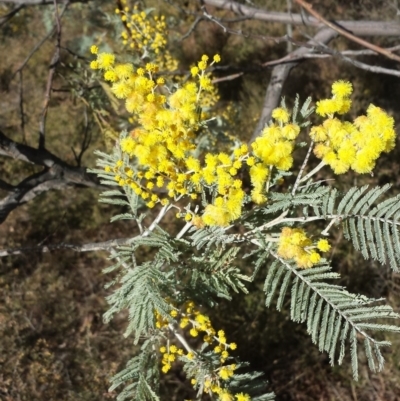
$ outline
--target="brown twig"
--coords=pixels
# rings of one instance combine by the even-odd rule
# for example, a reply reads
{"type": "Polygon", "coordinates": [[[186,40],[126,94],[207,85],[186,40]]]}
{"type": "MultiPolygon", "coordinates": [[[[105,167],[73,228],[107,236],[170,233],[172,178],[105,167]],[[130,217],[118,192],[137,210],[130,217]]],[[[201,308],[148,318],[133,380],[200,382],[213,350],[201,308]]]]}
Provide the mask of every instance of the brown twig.
{"type": "MultiPolygon", "coordinates": [[[[45,96],[44,102],[42,110],[42,114],[39,126],[39,148],[45,148],[45,128],[49,103],[51,98],[52,86],[56,69],[60,59],[61,30],[61,24],[59,15],[58,10],[57,0],[54,0],[54,5],[55,11],[54,11],[56,23],[56,28],[57,36],[55,50],[54,54],[51,61],[46,87],[45,96]]],[[[65,8],[67,8],[69,4],[68,0],[65,5],[65,8]]]]}
{"type": "Polygon", "coordinates": [[[337,32],[343,36],[362,46],[372,50],[389,58],[396,61],[400,62],[400,57],[397,55],[389,51],[362,39],[349,32],[348,30],[344,29],[336,23],[331,22],[327,20],[312,8],[312,5],[303,0],[293,0],[298,4],[305,9],[312,15],[321,22],[328,27],[337,32]]]}
{"type": "Polygon", "coordinates": [[[220,82],[229,81],[236,79],[244,75],[244,72],[240,72],[240,73],[233,74],[223,77],[216,78],[212,80],[212,83],[215,84],[220,82]]]}
{"type": "Polygon", "coordinates": [[[179,39],[181,42],[188,38],[194,31],[199,23],[203,20],[203,17],[201,16],[197,16],[195,20],[191,26],[185,34],[179,39]]]}
{"type": "Polygon", "coordinates": [[[0,27],[4,25],[14,17],[19,11],[25,7],[25,5],[23,4],[17,6],[7,14],[3,16],[0,17],[0,27]]]}
{"type": "MultiPolygon", "coordinates": [[[[379,54],[375,51],[371,50],[345,50],[340,52],[331,49],[324,45],[321,45],[319,49],[315,45],[311,46],[307,44],[300,45],[302,46],[310,48],[310,52],[299,56],[295,56],[292,54],[287,55],[281,58],[269,61],[262,64],[263,67],[268,67],[277,65],[289,62],[300,61],[305,59],[322,58],[329,58],[336,55],[346,58],[349,56],[357,57],[358,56],[376,56],[379,54]],[[314,53],[319,50],[322,53],[314,53]]],[[[382,70],[387,70],[387,72],[382,71],[382,73],[386,73],[391,75],[399,76],[395,73],[400,71],[382,68],[382,70]],[[394,72],[392,75],[390,72],[390,71],[394,72]]],[[[400,49],[399,45],[385,49],[391,51],[395,51],[400,49]]],[[[299,44],[299,41],[294,43],[299,44]]]]}
{"type": "Polygon", "coordinates": [[[78,166],[82,166],[81,165],[82,158],[85,152],[89,147],[92,137],[91,125],[88,120],[87,106],[88,105],[84,104],[84,134],[79,154],[76,153],[74,148],[72,146],[71,148],[78,166]]]}
{"type": "MultiPolygon", "coordinates": [[[[251,19],[267,22],[272,22],[302,26],[306,25],[313,28],[321,29],[325,26],[322,22],[315,18],[311,17],[305,20],[304,16],[300,14],[268,11],[263,9],[249,6],[230,0],[201,0],[204,4],[213,6],[231,11],[239,15],[248,17],[251,19]]],[[[396,21],[366,21],[338,20],[337,24],[359,36],[394,36],[396,37],[400,35],[400,24],[396,21]]]]}
{"type": "Polygon", "coordinates": [[[37,43],[31,51],[20,65],[11,78],[11,80],[13,79],[16,74],[24,68],[31,58],[50,37],[54,34],[56,28],[55,25],[41,41],[37,43]]]}
{"type": "MultiPolygon", "coordinates": [[[[24,60],[13,74],[10,80],[10,81],[24,68],[31,58],[41,47],[56,31],[57,26],[55,24],[52,28],[43,39],[34,46],[34,47],[24,60]]],[[[60,14],[60,20],[66,10],[65,6],[60,14]]]]}
{"type": "MultiPolygon", "coordinates": [[[[272,41],[275,43],[287,42],[287,36],[279,37],[274,37],[254,34],[240,30],[236,30],[229,27],[225,24],[235,23],[244,21],[252,19],[251,17],[247,16],[231,19],[221,19],[214,16],[209,13],[204,6],[201,7],[201,11],[192,12],[187,10],[181,6],[170,0],[164,0],[169,4],[184,14],[196,17],[195,23],[193,23],[191,27],[180,39],[181,42],[188,37],[195,29],[199,22],[204,21],[209,21],[214,23],[218,25],[225,33],[229,33],[235,35],[268,41],[272,41]]],[[[204,5],[208,2],[204,1],[204,5]]]]}
{"type": "MultiPolygon", "coordinates": [[[[325,44],[321,43],[320,46],[322,51],[326,52],[328,56],[338,56],[342,60],[355,66],[356,67],[370,72],[395,76],[400,77],[400,71],[395,69],[390,69],[378,66],[370,65],[351,58],[347,56],[345,51],[343,52],[339,52],[326,46],[325,44]]],[[[376,55],[378,53],[373,53],[376,55]]]]}
{"type": "Polygon", "coordinates": [[[23,73],[21,69],[19,72],[19,100],[20,120],[20,125],[22,133],[23,138],[23,142],[26,144],[27,143],[26,139],[25,124],[25,114],[24,107],[23,86],[23,73]]]}

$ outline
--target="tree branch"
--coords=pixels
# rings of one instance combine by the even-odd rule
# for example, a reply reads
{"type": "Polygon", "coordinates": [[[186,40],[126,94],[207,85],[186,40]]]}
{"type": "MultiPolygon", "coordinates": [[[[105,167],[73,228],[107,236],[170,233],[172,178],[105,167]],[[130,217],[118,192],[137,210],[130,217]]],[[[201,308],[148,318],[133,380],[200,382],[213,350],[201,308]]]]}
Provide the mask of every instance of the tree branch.
{"type": "MultiPolygon", "coordinates": [[[[250,18],[267,22],[273,22],[296,25],[305,25],[321,29],[326,26],[316,18],[311,17],[305,20],[301,14],[277,12],[271,12],[253,7],[244,5],[230,0],[202,0],[203,3],[212,6],[229,10],[239,15],[245,16],[250,18]]],[[[340,20],[335,23],[356,35],[361,36],[383,36],[387,37],[400,35],[400,24],[396,21],[362,21],[340,20]]]]}
{"type": "Polygon", "coordinates": [[[67,187],[83,187],[104,188],[100,185],[96,176],[88,174],[85,168],[72,166],[64,162],[45,149],[35,149],[29,146],[17,143],[11,140],[0,131],[0,155],[42,166],[44,166],[44,170],[28,177],[16,186],[12,186],[2,181],[2,188],[8,190],[9,194],[0,201],[0,224],[5,221],[10,212],[19,206],[33,199],[40,194],[52,189],[63,189],[67,187]]]}
{"type": "Polygon", "coordinates": [[[0,130],[0,155],[6,156],[14,159],[26,162],[51,168],[54,164],[67,165],[60,159],[45,149],[36,149],[26,145],[15,142],[10,139],[0,130]]]}
{"type": "MultiPolygon", "coordinates": [[[[56,68],[60,60],[61,31],[61,27],[60,16],[58,10],[57,0],[54,0],[54,15],[56,20],[55,24],[57,32],[57,36],[55,50],[51,61],[46,87],[45,97],[42,110],[42,114],[41,119],[39,125],[39,148],[45,148],[45,130],[48,110],[51,97],[52,87],[56,68]]],[[[67,1],[64,6],[62,13],[63,14],[68,6],[70,1],[67,1]]]]}
{"type": "MultiPolygon", "coordinates": [[[[309,47],[309,53],[306,53],[300,56],[295,56],[291,53],[281,58],[273,60],[268,61],[262,64],[262,67],[268,67],[289,62],[299,61],[303,61],[304,59],[329,58],[336,55],[340,57],[344,60],[348,61],[349,57],[368,56],[376,56],[379,54],[375,51],[371,50],[350,50],[338,51],[331,49],[325,45],[322,45],[318,47],[314,46],[313,45],[311,49],[307,44],[303,44],[304,47],[309,47]],[[322,52],[317,54],[316,51],[322,52]]],[[[390,75],[396,75],[398,74],[390,72],[396,71],[398,70],[389,70],[382,67],[382,73],[386,73],[390,75]]],[[[400,45],[387,48],[385,50],[392,51],[397,51],[400,49],[400,45]]],[[[293,42],[298,45],[299,45],[299,42],[293,42]]],[[[375,72],[380,72],[378,71],[372,71],[375,72]]]]}
{"type": "Polygon", "coordinates": [[[16,15],[19,11],[25,7],[24,3],[20,5],[18,5],[12,10],[7,14],[1,17],[0,20],[0,27],[4,25],[16,15]]]}
{"type": "MultiPolygon", "coordinates": [[[[257,137],[271,118],[272,110],[278,106],[281,96],[283,86],[292,68],[294,68],[300,61],[293,61],[285,64],[278,65],[273,68],[271,78],[268,84],[267,91],[264,99],[263,106],[260,118],[254,131],[251,140],[252,143],[257,137]]],[[[327,43],[337,36],[337,33],[329,28],[325,28],[317,32],[317,33],[311,40],[307,42],[307,47],[305,46],[299,48],[292,52],[288,57],[298,60],[300,58],[305,54],[309,52],[309,47],[317,45],[320,43],[327,43]]]]}
{"type": "Polygon", "coordinates": [[[389,51],[378,46],[372,44],[354,35],[347,30],[340,27],[339,24],[333,23],[327,20],[323,17],[317,12],[313,10],[312,5],[311,5],[303,0],[293,0],[298,4],[306,9],[308,13],[312,15],[328,27],[336,31],[343,36],[360,45],[376,52],[385,56],[393,60],[400,62],[400,57],[393,53],[389,51]]]}
{"type": "Polygon", "coordinates": [[[72,250],[76,252],[87,252],[103,250],[109,250],[116,247],[125,245],[129,244],[132,238],[120,238],[103,242],[91,243],[86,244],[82,245],[61,243],[60,244],[48,245],[29,247],[11,248],[11,249],[0,250],[0,257],[13,256],[22,254],[30,252],[35,252],[46,253],[54,250],[67,249],[72,250]]]}

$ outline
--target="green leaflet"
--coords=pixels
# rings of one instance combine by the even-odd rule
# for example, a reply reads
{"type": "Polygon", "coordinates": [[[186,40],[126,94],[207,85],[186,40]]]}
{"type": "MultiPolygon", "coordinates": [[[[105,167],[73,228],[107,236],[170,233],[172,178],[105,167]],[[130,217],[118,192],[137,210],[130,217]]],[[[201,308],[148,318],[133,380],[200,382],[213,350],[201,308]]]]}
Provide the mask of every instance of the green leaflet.
{"type": "Polygon", "coordinates": [[[400,317],[389,305],[376,305],[379,300],[371,299],[347,292],[343,287],[327,283],[320,280],[340,278],[338,274],[331,272],[331,267],[323,263],[319,266],[306,270],[298,269],[292,262],[283,260],[278,255],[271,253],[275,259],[269,267],[264,287],[266,294],[266,305],[270,306],[274,298],[278,297],[277,308],[282,309],[283,300],[288,288],[291,287],[291,320],[301,323],[307,322],[307,330],[311,337],[313,342],[317,344],[320,350],[328,353],[332,366],[336,360],[341,365],[347,347],[346,342],[350,341],[350,351],[354,380],[358,379],[358,358],[357,353],[358,337],[364,342],[365,352],[370,368],[374,371],[382,371],[384,358],[381,352],[381,346],[387,346],[388,342],[381,342],[374,338],[370,332],[376,331],[395,332],[400,332],[400,327],[387,324],[375,323],[376,319],[396,319],[400,317]],[[337,356],[338,345],[341,350],[337,356]]]}

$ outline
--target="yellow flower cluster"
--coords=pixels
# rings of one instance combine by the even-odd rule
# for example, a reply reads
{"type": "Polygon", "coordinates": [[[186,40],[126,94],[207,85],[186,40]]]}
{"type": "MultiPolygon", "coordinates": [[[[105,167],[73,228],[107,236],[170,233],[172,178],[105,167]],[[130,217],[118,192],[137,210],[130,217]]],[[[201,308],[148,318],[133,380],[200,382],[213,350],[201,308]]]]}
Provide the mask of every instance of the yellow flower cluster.
{"type": "Polygon", "coordinates": [[[200,313],[195,307],[194,302],[189,302],[185,311],[181,314],[180,327],[185,328],[191,326],[189,332],[192,337],[197,337],[200,333],[204,332],[203,341],[213,347],[214,352],[220,356],[220,362],[224,363],[229,355],[228,349],[235,350],[238,346],[234,343],[228,344],[223,330],[219,330],[218,332],[214,329],[208,316],[200,313]]]}
{"type": "MultiPolygon", "coordinates": [[[[135,71],[131,64],[115,64],[115,60],[104,63],[105,53],[97,54],[96,68],[104,71],[104,78],[112,83],[111,89],[117,98],[126,99],[126,109],[134,115],[141,127],[131,131],[130,135],[120,141],[121,150],[131,158],[135,158],[139,167],[135,170],[119,161],[114,168],[115,179],[121,186],[129,185],[136,194],[146,201],[147,206],[152,208],[159,202],[165,204],[169,202],[167,198],[159,199],[160,188],[166,188],[168,197],[174,199],[183,195],[190,195],[192,199],[197,199],[197,194],[202,192],[202,184],[209,187],[215,186],[218,194],[213,203],[206,207],[201,222],[198,216],[184,215],[186,220],[196,220],[199,227],[203,224],[225,226],[240,216],[245,193],[242,189],[242,181],[235,178],[248,154],[247,144],[236,149],[232,157],[223,152],[216,154],[206,154],[203,167],[199,160],[192,155],[195,148],[195,135],[200,126],[200,117],[198,111],[201,93],[205,91],[210,91],[213,87],[205,72],[208,65],[208,57],[204,55],[193,73],[198,79],[198,83],[188,82],[171,94],[165,95],[161,89],[165,82],[163,78],[152,78],[158,67],[150,62],[143,68],[139,68],[135,71]]],[[[221,59],[217,54],[210,65],[221,59]]]]}
{"type": "Polygon", "coordinates": [[[183,349],[178,348],[174,345],[171,345],[167,347],[163,346],[159,349],[162,355],[163,355],[162,360],[162,369],[161,369],[163,373],[167,373],[171,368],[171,364],[175,361],[177,356],[182,356],[184,352],[183,349]]]}
{"type": "Polygon", "coordinates": [[[155,64],[162,70],[171,71],[177,70],[178,66],[178,62],[171,54],[167,47],[168,30],[166,25],[165,16],[153,16],[149,12],[141,11],[137,4],[131,9],[127,5],[127,0],[121,0],[121,8],[117,8],[115,11],[119,16],[124,27],[124,31],[120,34],[124,46],[129,46],[133,50],[138,52],[141,58],[152,59],[155,64]]]}
{"type": "MultiPolygon", "coordinates": [[[[102,71],[106,80],[110,82],[112,91],[116,97],[125,100],[126,109],[132,116],[129,121],[137,126],[128,135],[121,139],[119,145],[123,154],[128,156],[128,163],[118,160],[115,166],[107,166],[108,171],[112,171],[119,185],[128,186],[152,208],[159,202],[163,205],[186,196],[195,201],[205,190],[212,194],[212,202],[204,207],[203,215],[196,215],[189,210],[177,213],[177,217],[190,221],[197,227],[210,226],[226,226],[240,217],[246,196],[238,174],[243,165],[248,165],[252,187],[251,198],[257,205],[267,202],[272,167],[286,171],[292,167],[294,143],[300,131],[300,126],[291,120],[291,115],[285,107],[278,107],[271,113],[274,120],[251,145],[251,150],[244,144],[237,147],[231,155],[224,152],[206,154],[204,158],[198,154],[196,144],[199,133],[208,130],[204,121],[207,117],[206,109],[215,104],[217,93],[207,69],[220,61],[220,55],[215,55],[210,63],[208,55],[203,55],[198,63],[191,68],[192,80],[179,84],[175,90],[166,86],[166,79],[159,74],[159,69],[163,67],[163,62],[146,64],[136,67],[131,64],[117,64],[113,54],[98,52],[97,46],[92,46],[91,51],[98,56],[91,64],[92,68],[102,71]]],[[[351,105],[352,86],[349,82],[337,81],[332,86],[332,98],[317,102],[317,114],[327,118],[322,124],[311,129],[310,136],[316,143],[314,153],[333,169],[336,174],[342,174],[351,168],[358,173],[370,172],[381,152],[390,150],[394,147],[395,136],[393,119],[380,109],[371,105],[367,111],[367,116],[358,117],[353,123],[340,121],[333,115],[346,113],[351,105]]],[[[160,35],[166,37],[164,17],[149,19],[147,14],[134,8],[131,14],[128,7],[118,12],[131,35],[125,39],[142,44],[134,46],[141,51],[150,51],[159,58],[168,53],[164,48],[167,41],[155,39],[160,35]]]]}
{"type": "MultiPolygon", "coordinates": [[[[98,52],[97,46],[92,46],[92,53],[98,56],[90,66],[103,72],[105,80],[110,82],[112,91],[117,98],[124,99],[127,111],[132,115],[131,122],[138,126],[119,142],[123,154],[129,155],[129,164],[119,160],[115,166],[107,166],[108,171],[112,171],[119,185],[128,186],[152,208],[158,203],[166,204],[185,195],[195,200],[207,187],[213,195],[213,202],[206,206],[201,217],[189,212],[176,214],[200,228],[205,225],[226,226],[240,217],[245,197],[242,180],[238,178],[238,173],[244,163],[251,167],[250,174],[253,186],[252,199],[259,204],[266,201],[266,181],[271,165],[286,170],[292,165],[291,153],[293,149],[291,142],[297,135],[299,130],[297,125],[288,123],[290,114],[282,108],[274,110],[274,117],[279,125],[265,129],[263,136],[253,144],[253,157],[246,144],[241,145],[230,155],[224,152],[206,154],[204,159],[196,154],[196,137],[199,131],[208,129],[202,122],[208,118],[207,109],[214,105],[218,96],[207,68],[222,60],[217,53],[210,62],[208,55],[203,55],[198,63],[191,68],[191,76],[196,80],[183,83],[175,90],[166,87],[166,81],[158,72],[163,63],[149,63],[136,69],[132,64],[117,64],[113,54],[98,52]],[[277,152],[268,153],[275,145],[277,152]],[[276,134],[271,136],[270,131],[276,134]]],[[[130,12],[129,7],[118,11],[125,26],[130,33],[124,40],[136,42],[134,47],[141,51],[151,48],[154,55],[160,50],[159,58],[167,53],[164,41],[156,41],[156,35],[166,36],[165,18],[149,19],[149,16],[135,8],[130,12]]]]}
{"type": "Polygon", "coordinates": [[[168,319],[162,317],[162,316],[157,310],[154,312],[155,316],[155,324],[156,328],[160,329],[167,328],[169,323],[168,319]]]}
{"type": "Polygon", "coordinates": [[[353,90],[350,82],[340,80],[333,83],[332,88],[332,95],[333,95],[331,99],[325,99],[321,100],[316,103],[316,113],[323,117],[328,116],[332,117],[335,113],[340,114],[344,114],[348,112],[351,106],[350,96],[353,90]]]}
{"type": "MultiPolygon", "coordinates": [[[[206,90],[202,98],[201,107],[201,112],[200,119],[203,120],[210,118],[209,112],[219,99],[219,95],[216,87],[212,83],[212,78],[210,73],[206,71],[208,64],[209,56],[203,55],[201,60],[194,66],[190,69],[192,77],[195,78],[197,77],[202,88],[206,90]]],[[[211,65],[215,63],[219,63],[221,59],[220,55],[216,54],[213,58],[211,65]]]]}
{"type": "Polygon", "coordinates": [[[93,69],[97,69],[108,70],[112,68],[115,62],[115,57],[113,54],[107,53],[102,53],[98,54],[98,48],[96,45],[92,45],[90,51],[91,49],[91,53],[97,55],[97,60],[93,60],[89,66],[93,69]]]}
{"type": "Polygon", "coordinates": [[[317,249],[323,252],[329,252],[330,246],[327,240],[323,239],[319,240],[316,246],[314,246],[312,240],[308,238],[304,230],[299,228],[294,228],[284,227],[282,230],[277,251],[278,255],[285,259],[294,259],[298,267],[303,268],[310,268],[319,262],[321,258],[320,254],[315,250],[317,249]]]}
{"type": "MultiPolygon", "coordinates": [[[[394,120],[385,111],[371,104],[367,110],[367,115],[357,117],[353,123],[345,121],[343,122],[333,116],[334,112],[341,114],[339,109],[332,107],[333,113],[327,112],[329,108],[324,101],[317,102],[317,113],[323,116],[329,113],[329,117],[321,125],[312,127],[310,134],[311,138],[317,143],[314,150],[315,155],[332,168],[335,174],[342,174],[351,169],[358,173],[370,173],[375,166],[377,159],[382,152],[389,152],[395,145],[394,120]]],[[[351,102],[346,96],[351,95],[351,83],[340,81],[333,84],[332,89],[335,99],[327,99],[326,102],[343,100],[350,106],[351,102]]]]}
{"type": "MultiPolygon", "coordinates": [[[[210,394],[213,393],[218,394],[221,400],[234,400],[234,396],[239,401],[250,401],[250,396],[242,393],[234,395],[221,385],[221,381],[227,381],[233,376],[236,368],[236,364],[223,365],[230,354],[227,350],[235,350],[238,346],[234,343],[228,343],[225,334],[223,330],[216,331],[213,327],[209,317],[201,313],[195,306],[194,301],[189,301],[183,307],[181,312],[174,308],[170,313],[171,317],[178,318],[179,326],[183,329],[189,329],[189,334],[195,338],[204,332],[203,341],[213,348],[213,352],[219,356],[221,365],[216,371],[211,372],[206,378],[204,382],[204,391],[210,394]]],[[[196,359],[195,352],[189,352],[185,355],[183,350],[173,345],[166,345],[159,348],[162,355],[162,372],[167,373],[171,368],[178,356],[184,356],[190,360],[196,359]]],[[[158,311],[155,311],[156,327],[162,329],[168,327],[168,320],[161,317],[158,311]]],[[[193,386],[198,385],[196,380],[193,376],[190,381],[193,386]]]]}
{"type": "Polygon", "coordinates": [[[251,159],[247,161],[250,166],[250,176],[252,184],[254,188],[252,192],[252,199],[255,203],[260,204],[266,202],[265,191],[265,185],[270,173],[270,168],[274,166],[281,170],[287,171],[292,167],[293,161],[292,153],[294,148],[294,141],[300,132],[300,128],[296,123],[289,123],[290,115],[284,107],[278,107],[271,113],[276,122],[264,129],[259,137],[252,143],[253,153],[259,161],[258,163],[251,159]]]}
{"type": "Polygon", "coordinates": [[[138,5],[135,5],[131,11],[126,5],[126,0],[122,0],[121,3],[126,6],[122,10],[118,8],[115,11],[120,17],[126,29],[121,35],[123,40],[123,44],[135,49],[151,51],[158,55],[165,47],[167,43],[167,28],[164,15],[160,17],[156,16],[150,18],[144,11],[140,11],[138,5]]]}
{"type": "Polygon", "coordinates": [[[193,188],[198,188],[200,165],[190,154],[195,148],[194,139],[200,123],[197,110],[202,90],[209,90],[203,87],[201,83],[190,82],[166,96],[162,89],[165,82],[163,77],[153,78],[158,69],[155,64],[149,63],[135,70],[131,64],[120,64],[114,65],[114,59],[106,64],[104,63],[105,53],[97,54],[96,67],[105,71],[104,78],[112,83],[111,89],[117,98],[126,99],[126,109],[133,114],[140,127],[133,130],[128,137],[121,140],[120,144],[121,150],[132,158],[136,158],[139,167],[134,170],[128,166],[116,164],[116,180],[121,185],[129,185],[135,193],[147,201],[147,207],[154,207],[157,202],[166,203],[167,199],[162,200],[158,197],[156,189],[167,187],[169,198],[175,198],[181,195],[185,195],[193,188]],[[192,184],[188,185],[193,175],[192,184]]]}
{"type": "Polygon", "coordinates": [[[214,155],[210,153],[205,156],[205,164],[204,168],[191,178],[193,183],[196,184],[197,180],[201,181],[208,186],[216,185],[218,195],[215,199],[214,202],[206,207],[202,218],[205,224],[210,225],[226,226],[232,221],[240,217],[245,194],[242,188],[242,181],[236,178],[238,171],[242,166],[243,162],[248,155],[248,150],[247,145],[243,144],[240,148],[236,149],[232,157],[227,154],[222,152],[218,154],[214,155]]]}

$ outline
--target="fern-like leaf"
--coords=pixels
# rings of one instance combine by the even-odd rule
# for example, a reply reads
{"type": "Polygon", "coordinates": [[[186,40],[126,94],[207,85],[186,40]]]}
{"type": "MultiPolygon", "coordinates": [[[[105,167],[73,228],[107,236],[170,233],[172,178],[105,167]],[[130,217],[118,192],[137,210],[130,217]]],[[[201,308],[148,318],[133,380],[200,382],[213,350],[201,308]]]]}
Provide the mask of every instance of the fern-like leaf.
{"type": "Polygon", "coordinates": [[[388,263],[395,272],[400,271],[400,236],[399,232],[400,222],[400,196],[390,198],[373,206],[377,198],[385,193],[391,186],[386,184],[383,188],[377,187],[365,193],[367,187],[355,188],[349,191],[339,204],[337,212],[339,218],[343,221],[344,234],[346,239],[351,240],[355,249],[359,250],[366,259],[371,258],[378,261],[382,264],[388,263]]]}
{"type": "Polygon", "coordinates": [[[122,385],[126,385],[117,397],[117,401],[133,400],[138,401],[158,401],[160,400],[155,391],[159,386],[159,371],[157,354],[153,352],[152,347],[154,343],[150,338],[142,345],[140,354],[128,361],[127,366],[110,380],[112,384],[109,390],[110,392],[122,385]]]}
{"type": "Polygon", "coordinates": [[[111,305],[108,311],[103,315],[106,322],[110,321],[114,314],[119,312],[124,309],[127,309],[129,313],[129,324],[124,335],[127,336],[133,332],[135,344],[139,341],[140,336],[148,334],[150,330],[154,328],[154,311],[156,310],[165,317],[169,317],[168,313],[170,308],[163,295],[160,290],[168,284],[167,276],[160,271],[162,260],[157,263],[153,262],[147,262],[140,266],[134,268],[128,267],[124,269],[118,283],[120,285],[111,295],[107,297],[107,301],[111,305]]]}
{"type": "Polygon", "coordinates": [[[269,307],[278,292],[277,308],[281,309],[285,295],[291,286],[291,297],[290,316],[293,321],[301,323],[307,322],[307,330],[315,344],[317,344],[321,352],[326,351],[329,355],[332,366],[336,359],[340,365],[344,357],[346,346],[346,341],[350,341],[351,357],[354,380],[358,379],[358,340],[362,339],[370,368],[374,371],[380,371],[383,367],[384,358],[381,352],[381,347],[389,345],[387,341],[379,341],[372,337],[371,331],[395,332],[400,333],[400,327],[372,322],[377,319],[392,319],[400,317],[390,306],[376,304],[379,300],[371,299],[350,293],[340,286],[327,283],[322,280],[339,278],[338,274],[331,271],[331,267],[325,264],[306,270],[300,269],[292,262],[284,260],[275,254],[271,253],[275,259],[269,267],[264,286],[266,294],[266,305],[269,307]]]}

